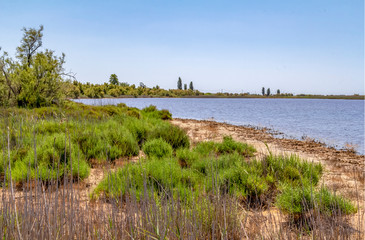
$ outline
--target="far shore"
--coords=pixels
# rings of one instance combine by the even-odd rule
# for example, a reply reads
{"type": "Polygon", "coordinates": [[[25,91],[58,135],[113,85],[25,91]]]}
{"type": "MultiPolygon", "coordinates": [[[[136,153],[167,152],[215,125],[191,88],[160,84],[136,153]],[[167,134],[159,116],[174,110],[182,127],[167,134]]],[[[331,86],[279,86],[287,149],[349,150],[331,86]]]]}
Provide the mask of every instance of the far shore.
{"type": "MultiPolygon", "coordinates": [[[[180,96],[176,97],[164,96],[158,96],[140,95],[136,96],[130,95],[122,95],[117,97],[109,96],[105,96],[102,98],[91,98],[82,96],[76,99],[107,99],[130,98],[200,98],[204,99],[215,98],[213,99],[222,98],[226,98],[230,99],[232,98],[236,98],[263,99],[332,99],[355,100],[365,100],[365,96],[363,95],[305,95],[287,96],[273,95],[269,96],[255,95],[217,95],[214,94],[210,95],[198,95],[180,96]]],[[[68,98],[71,99],[73,98],[68,98]]]]}

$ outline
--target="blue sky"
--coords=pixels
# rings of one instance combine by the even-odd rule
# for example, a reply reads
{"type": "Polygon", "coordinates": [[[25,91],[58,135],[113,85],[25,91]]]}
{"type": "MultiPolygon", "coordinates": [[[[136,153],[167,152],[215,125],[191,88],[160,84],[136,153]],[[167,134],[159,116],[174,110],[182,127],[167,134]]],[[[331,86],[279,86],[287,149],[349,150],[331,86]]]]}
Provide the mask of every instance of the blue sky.
{"type": "Polygon", "coordinates": [[[270,87],[272,91],[279,89],[283,92],[321,94],[364,94],[364,4],[362,0],[300,0],[214,1],[163,1],[159,0],[131,1],[72,1],[64,0],[34,1],[0,0],[0,46],[13,56],[22,36],[21,27],[38,27],[41,23],[45,27],[43,40],[45,48],[56,50],[59,56],[63,51],[66,55],[66,69],[75,72],[78,80],[82,82],[101,83],[108,81],[110,74],[116,73],[121,81],[137,84],[141,81],[150,87],[158,85],[164,88],[175,88],[179,75],[185,84],[193,81],[195,88],[203,91],[216,92],[220,91],[260,93],[262,87],[270,87]]]}

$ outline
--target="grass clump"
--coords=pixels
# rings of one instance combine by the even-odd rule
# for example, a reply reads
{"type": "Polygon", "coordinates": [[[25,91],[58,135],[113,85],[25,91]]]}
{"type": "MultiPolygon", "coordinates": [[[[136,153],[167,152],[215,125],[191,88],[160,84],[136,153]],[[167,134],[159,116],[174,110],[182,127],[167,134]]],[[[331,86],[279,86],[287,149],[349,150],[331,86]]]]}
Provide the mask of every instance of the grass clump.
{"type": "Polygon", "coordinates": [[[151,158],[155,157],[157,158],[170,157],[172,154],[172,149],[171,145],[167,143],[167,142],[160,138],[158,139],[153,139],[146,142],[143,146],[143,150],[146,155],[151,158]]]}
{"type": "Polygon", "coordinates": [[[184,131],[178,127],[170,124],[166,122],[160,122],[151,132],[149,135],[149,139],[154,139],[161,138],[171,145],[173,149],[184,148],[189,148],[190,146],[190,142],[188,137],[184,131]]]}
{"type": "Polygon", "coordinates": [[[349,214],[356,213],[357,209],[350,201],[339,195],[336,195],[330,192],[326,187],[322,186],[318,192],[316,192],[315,198],[320,212],[324,213],[328,215],[339,214],[337,215],[345,214],[349,214]]]}
{"type": "Polygon", "coordinates": [[[253,146],[243,143],[235,141],[231,136],[224,136],[222,142],[218,143],[211,141],[207,141],[198,143],[194,150],[196,152],[203,156],[228,154],[237,153],[246,157],[252,157],[256,150],[253,146]]]}
{"type": "Polygon", "coordinates": [[[238,153],[245,156],[249,157],[253,156],[253,154],[256,150],[251,146],[247,144],[239,142],[233,140],[231,136],[225,136],[223,139],[222,143],[218,143],[216,146],[216,152],[220,154],[231,153],[237,152],[238,153]]]}
{"type": "Polygon", "coordinates": [[[90,168],[77,144],[71,142],[64,133],[55,133],[44,138],[36,147],[36,152],[32,149],[28,151],[27,155],[22,159],[17,159],[14,163],[12,171],[12,177],[17,182],[21,182],[27,179],[28,173],[30,178],[38,178],[45,181],[58,178],[62,178],[66,176],[76,178],[85,179],[89,174],[90,168]]]}

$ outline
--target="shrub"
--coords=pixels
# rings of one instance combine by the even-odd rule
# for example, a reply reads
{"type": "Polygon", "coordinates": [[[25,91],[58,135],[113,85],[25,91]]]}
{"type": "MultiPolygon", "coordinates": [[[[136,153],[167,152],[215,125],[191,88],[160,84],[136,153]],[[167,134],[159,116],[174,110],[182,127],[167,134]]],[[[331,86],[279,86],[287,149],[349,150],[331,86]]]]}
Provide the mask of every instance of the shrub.
{"type": "Polygon", "coordinates": [[[320,212],[324,213],[328,215],[338,214],[339,215],[356,213],[357,209],[356,208],[350,201],[339,195],[336,195],[330,192],[327,188],[322,186],[319,191],[315,194],[316,202],[319,208],[320,212]]]}
{"type": "Polygon", "coordinates": [[[149,105],[149,106],[142,109],[142,111],[147,112],[153,112],[157,111],[157,107],[154,105],[149,105]]]}
{"type": "Polygon", "coordinates": [[[203,141],[205,142],[201,142],[196,145],[193,150],[198,153],[202,156],[208,156],[215,152],[216,147],[216,143],[212,141],[203,141]]]}
{"type": "Polygon", "coordinates": [[[231,153],[236,152],[245,156],[250,157],[248,156],[253,156],[253,153],[257,151],[251,146],[247,144],[241,143],[233,140],[232,137],[228,136],[225,136],[223,139],[222,143],[218,143],[216,149],[219,154],[231,153]]]}
{"type": "Polygon", "coordinates": [[[71,177],[71,165],[72,167],[72,175],[74,178],[79,177],[81,180],[88,176],[90,170],[78,145],[73,143],[62,133],[57,133],[52,135],[46,136],[43,139],[36,147],[37,158],[35,161],[35,153],[33,148],[27,154],[23,160],[16,160],[14,166],[12,174],[14,181],[22,181],[26,180],[27,172],[30,171],[30,177],[34,178],[38,177],[43,180],[55,179],[58,173],[60,178],[62,178],[66,175],[71,177]]]}
{"type": "Polygon", "coordinates": [[[110,120],[96,124],[86,124],[84,128],[75,136],[75,139],[78,143],[82,151],[85,155],[88,160],[92,159],[105,160],[107,159],[112,160],[127,156],[136,156],[139,152],[139,148],[137,140],[129,130],[118,122],[114,120],[110,120]]]}
{"type": "Polygon", "coordinates": [[[190,149],[185,148],[181,148],[176,151],[176,156],[178,160],[181,167],[186,167],[190,168],[193,162],[197,161],[199,158],[199,157],[198,153],[188,150],[190,149]]]}
{"type": "Polygon", "coordinates": [[[141,116],[140,112],[136,109],[132,108],[128,110],[127,113],[128,116],[134,117],[138,119],[142,118],[141,117],[141,116]]]}
{"type": "Polygon", "coordinates": [[[287,213],[298,216],[312,209],[314,205],[314,201],[310,186],[301,186],[303,187],[298,186],[286,185],[282,187],[281,193],[277,196],[276,200],[276,204],[278,208],[287,213]]]}
{"type": "Polygon", "coordinates": [[[160,138],[159,139],[155,139],[147,141],[144,145],[143,148],[144,153],[149,157],[155,157],[159,158],[166,157],[170,157],[172,154],[172,149],[171,145],[167,143],[167,142],[160,138]]]}
{"type": "Polygon", "coordinates": [[[176,126],[174,126],[168,123],[163,122],[159,124],[151,131],[151,132],[148,138],[150,139],[154,139],[161,138],[171,145],[173,149],[184,148],[189,148],[190,144],[189,139],[185,132],[183,130],[176,126]]]}
{"type": "Polygon", "coordinates": [[[298,185],[302,182],[308,182],[316,186],[321,176],[323,171],[323,166],[319,163],[313,163],[300,159],[297,155],[285,156],[278,156],[268,155],[262,162],[263,167],[267,173],[272,175],[276,177],[279,181],[286,182],[284,181],[291,182],[294,180],[298,180],[298,185]]]}
{"type": "Polygon", "coordinates": [[[133,135],[138,142],[139,145],[141,146],[147,139],[148,134],[152,126],[151,125],[149,122],[143,119],[139,119],[128,117],[123,122],[123,126],[129,130],[133,135]]]}

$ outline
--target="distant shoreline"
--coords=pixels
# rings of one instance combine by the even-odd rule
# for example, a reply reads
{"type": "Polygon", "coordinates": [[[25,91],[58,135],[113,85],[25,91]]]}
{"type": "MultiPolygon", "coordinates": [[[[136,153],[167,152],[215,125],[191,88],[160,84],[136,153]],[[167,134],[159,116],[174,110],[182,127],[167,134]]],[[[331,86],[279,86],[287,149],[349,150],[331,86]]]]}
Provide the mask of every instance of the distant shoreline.
{"type": "MultiPolygon", "coordinates": [[[[101,98],[97,98],[81,97],[75,99],[108,99],[129,98],[196,98],[209,99],[225,98],[229,99],[236,98],[263,99],[332,99],[355,100],[365,100],[365,96],[363,95],[316,95],[294,96],[268,96],[252,95],[244,96],[240,95],[236,96],[235,95],[229,96],[223,95],[225,96],[213,95],[203,95],[195,96],[197,95],[185,96],[174,97],[162,96],[154,96],[142,95],[138,96],[128,95],[124,95],[116,97],[109,96],[105,96],[101,98]]],[[[68,98],[70,99],[74,99],[75,98],[68,98]]]]}

